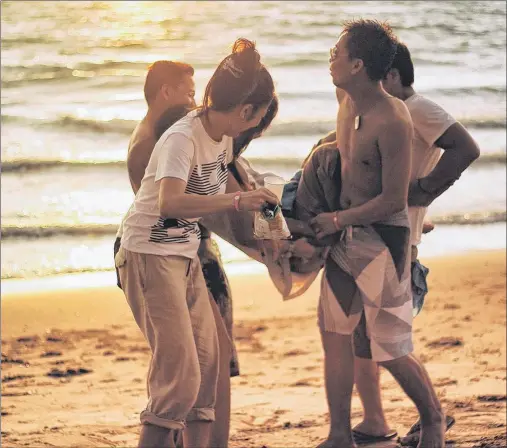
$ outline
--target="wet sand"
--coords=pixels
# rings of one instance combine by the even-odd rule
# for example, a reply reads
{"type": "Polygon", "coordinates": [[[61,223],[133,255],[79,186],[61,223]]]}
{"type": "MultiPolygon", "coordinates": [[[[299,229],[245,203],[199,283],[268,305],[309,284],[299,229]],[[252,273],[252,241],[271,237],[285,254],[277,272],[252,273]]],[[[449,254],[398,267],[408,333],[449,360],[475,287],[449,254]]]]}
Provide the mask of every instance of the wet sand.
{"type": "MultiPolygon", "coordinates": [[[[145,404],[145,381],[149,351],[132,318],[121,291],[113,287],[66,289],[13,293],[2,296],[2,447],[72,447],[137,446],[138,414],[145,404]]],[[[422,313],[414,322],[414,339],[417,355],[424,361],[446,410],[456,417],[457,423],[448,434],[448,447],[506,447],[506,262],[503,250],[424,260],[430,271],[429,282],[431,290],[422,313]]],[[[231,448],[268,447],[309,447],[317,445],[327,434],[328,418],[323,379],[322,351],[316,321],[318,280],[303,297],[283,303],[266,275],[232,276],[231,282],[235,300],[235,337],[239,352],[242,375],[232,380],[232,423],[230,444],[231,448]]],[[[382,376],[383,399],[389,423],[402,435],[417,418],[415,408],[386,371],[382,376]]],[[[353,397],[353,423],[360,421],[361,408],[358,396],[353,397]]]]}

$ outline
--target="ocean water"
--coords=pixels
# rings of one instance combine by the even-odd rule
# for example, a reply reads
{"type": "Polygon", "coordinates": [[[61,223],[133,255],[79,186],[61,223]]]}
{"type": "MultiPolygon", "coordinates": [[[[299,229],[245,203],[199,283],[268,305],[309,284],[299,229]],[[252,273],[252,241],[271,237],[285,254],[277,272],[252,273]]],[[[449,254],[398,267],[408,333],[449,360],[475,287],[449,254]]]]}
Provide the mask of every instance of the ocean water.
{"type": "MultiPolygon", "coordinates": [[[[335,44],[344,20],[361,17],[388,20],[400,38],[410,47],[416,68],[416,90],[444,107],[467,127],[482,149],[481,157],[454,186],[433,204],[428,213],[438,228],[422,240],[421,254],[428,256],[473,249],[506,248],[506,4],[502,1],[446,1],[294,2],[258,1],[247,2],[33,1],[4,1],[1,5],[1,155],[2,279],[50,276],[59,273],[106,271],[112,269],[112,242],[117,226],[133,199],[125,168],[126,150],[130,133],[146,109],[142,91],[147,65],[158,59],[184,60],[196,68],[197,99],[201,98],[208,78],[238,36],[255,40],[265,63],[270,67],[280,98],[280,113],[266,135],[252,144],[246,154],[258,170],[269,170],[289,179],[315,142],[334,127],[337,106],[328,72],[328,49],[335,44]]],[[[225,262],[244,261],[246,256],[220,240],[225,262]]]]}

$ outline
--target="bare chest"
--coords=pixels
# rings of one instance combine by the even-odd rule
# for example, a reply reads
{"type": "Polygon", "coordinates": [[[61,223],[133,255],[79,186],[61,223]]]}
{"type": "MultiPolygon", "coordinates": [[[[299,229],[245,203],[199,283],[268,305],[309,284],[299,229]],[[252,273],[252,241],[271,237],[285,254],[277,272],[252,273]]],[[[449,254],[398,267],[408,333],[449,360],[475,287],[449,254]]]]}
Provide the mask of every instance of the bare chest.
{"type": "Polygon", "coordinates": [[[352,170],[366,173],[380,170],[380,154],[378,148],[378,125],[374,117],[364,116],[357,116],[351,113],[347,110],[340,110],[338,115],[337,126],[337,143],[342,159],[342,166],[348,170],[352,170]]]}

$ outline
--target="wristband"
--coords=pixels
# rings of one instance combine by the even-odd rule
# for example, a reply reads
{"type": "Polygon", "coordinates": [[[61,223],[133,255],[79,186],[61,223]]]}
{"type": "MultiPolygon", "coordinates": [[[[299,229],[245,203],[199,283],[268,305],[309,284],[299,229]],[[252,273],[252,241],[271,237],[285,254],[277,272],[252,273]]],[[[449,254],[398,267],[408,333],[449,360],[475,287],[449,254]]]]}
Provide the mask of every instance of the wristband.
{"type": "Polygon", "coordinates": [[[341,229],[339,225],[338,216],[338,212],[335,212],[333,216],[333,220],[335,227],[337,231],[341,230],[341,229]]]}
{"type": "Polygon", "coordinates": [[[234,195],[233,200],[233,205],[235,210],[239,212],[240,211],[239,206],[240,201],[241,197],[241,192],[238,192],[234,195]]]}

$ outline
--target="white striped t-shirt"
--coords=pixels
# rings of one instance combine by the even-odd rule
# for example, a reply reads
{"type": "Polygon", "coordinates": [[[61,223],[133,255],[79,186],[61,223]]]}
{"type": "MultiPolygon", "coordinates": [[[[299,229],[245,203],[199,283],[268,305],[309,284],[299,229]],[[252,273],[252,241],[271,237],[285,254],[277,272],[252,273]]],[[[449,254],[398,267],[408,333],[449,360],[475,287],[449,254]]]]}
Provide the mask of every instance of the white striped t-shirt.
{"type": "Polygon", "coordinates": [[[182,219],[177,217],[167,218],[159,215],[159,194],[160,180],[166,177],[178,178],[187,182],[185,194],[212,195],[225,193],[228,172],[227,165],[232,159],[232,138],[224,136],[220,142],[214,141],[206,132],[199,117],[198,118],[195,110],[169,128],[161,137],[155,146],[134,202],[123,224],[122,247],[133,252],[161,255],[179,255],[193,259],[197,254],[200,238],[198,223],[199,217],[182,219]]]}

